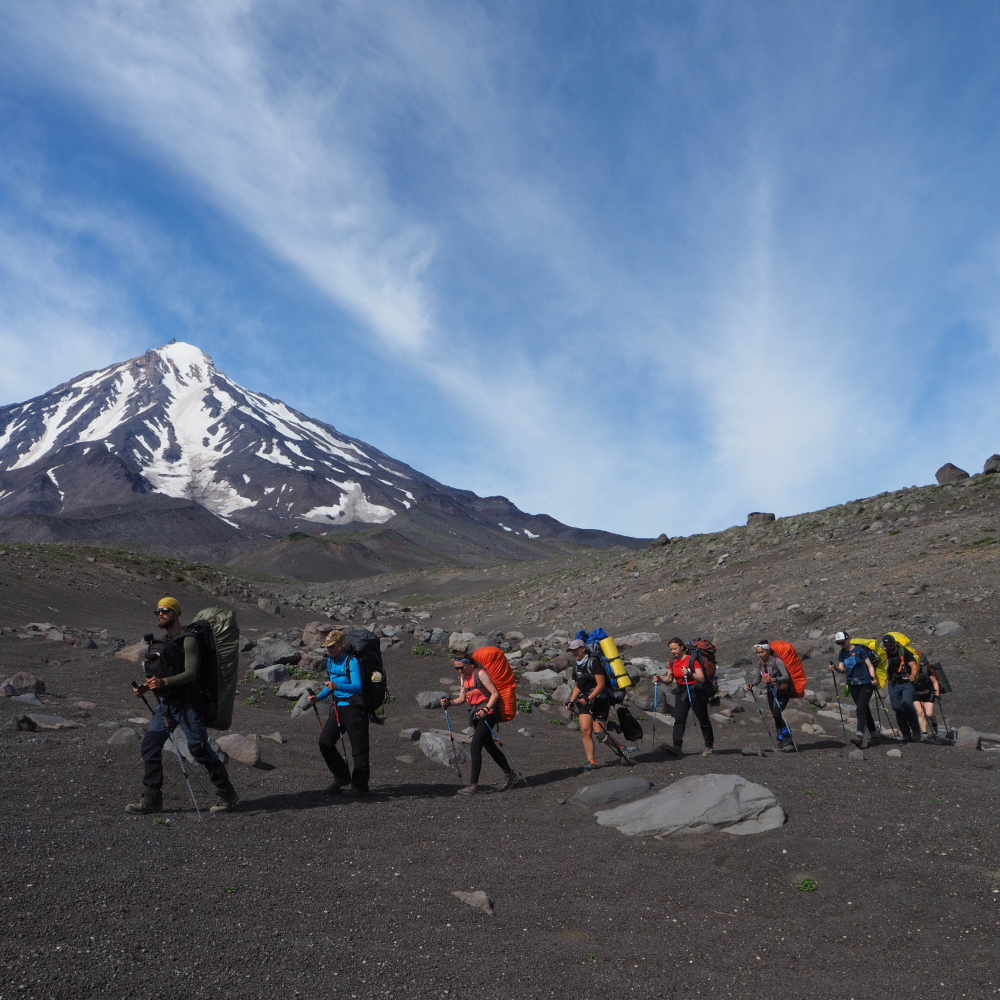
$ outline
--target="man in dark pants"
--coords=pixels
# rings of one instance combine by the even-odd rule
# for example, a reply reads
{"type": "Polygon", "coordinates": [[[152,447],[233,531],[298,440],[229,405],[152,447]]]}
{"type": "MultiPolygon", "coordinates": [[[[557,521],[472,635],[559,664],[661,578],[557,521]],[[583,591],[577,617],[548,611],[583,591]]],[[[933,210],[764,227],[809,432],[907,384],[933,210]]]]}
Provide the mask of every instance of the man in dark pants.
{"type": "MultiPolygon", "coordinates": [[[[682,745],[689,709],[693,711],[700,724],[704,743],[703,756],[711,756],[714,752],[714,733],[708,713],[709,696],[704,683],[705,678],[703,669],[692,655],[687,654],[684,642],[679,638],[672,638],[669,643],[672,659],[670,664],[672,680],[677,684],[677,691],[673,713],[675,721],[673,729],[673,753],[679,756],[682,751],[682,745]]],[[[658,675],[654,675],[653,680],[658,684],[665,680],[658,675]]]]}
{"type": "Polygon", "coordinates": [[[919,667],[914,653],[898,643],[894,636],[887,634],[882,640],[887,656],[888,690],[891,704],[899,727],[906,742],[915,742],[921,739],[920,719],[914,705],[915,695],[915,683],[919,674],[919,667]]]}
{"type": "Polygon", "coordinates": [[[779,748],[793,752],[794,746],[791,733],[784,721],[783,714],[792,693],[791,677],[785,663],[771,648],[766,639],[756,645],[756,651],[759,657],[759,674],[750,686],[752,687],[762,681],[766,685],[768,705],[776,727],[776,734],[779,748]]]}
{"type": "Polygon", "coordinates": [[[159,601],[156,611],[158,625],[166,633],[152,674],[142,686],[135,689],[139,698],[147,691],[152,691],[159,702],[141,744],[141,755],[144,762],[144,791],[140,800],[125,807],[127,812],[142,814],[161,811],[163,775],[162,751],[171,731],[179,725],[185,734],[189,751],[194,760],[206,768],[219,796],[219,801],[209,809],[213,814],[231,811],[240,799],[230,781],[225,767],[210,746],[196,682],[199,669],[198,643],[194,636],[186,633],[180,623],[181,606],[174,598],[166,597],[159,601]]]}
{"type": "Polygon", "coordinates": [[[361,669],[358,659],[351,653],[346,639],[341,631],[335,629],[330,632],[323,644],[330,652],[326,664],[329,679],[319,696],[309,695],[309,705],[332,695],[332,707],[319,739],[320,751],[335,779],[327,788],[331,794],[339,793],[349,797],[362,797],[368,795],[370,774],[369,759],[369,727],[368,712],[364,702],[361,669]],[[345,735],[350,739],[354,774],[337,748],[337,742],[345,735]]]}

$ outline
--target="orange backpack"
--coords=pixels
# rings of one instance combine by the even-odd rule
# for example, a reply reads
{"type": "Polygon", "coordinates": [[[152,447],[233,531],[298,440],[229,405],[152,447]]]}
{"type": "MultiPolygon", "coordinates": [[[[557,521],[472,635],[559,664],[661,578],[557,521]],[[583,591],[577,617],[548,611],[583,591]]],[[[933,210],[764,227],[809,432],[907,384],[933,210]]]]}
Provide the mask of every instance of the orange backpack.
{"type": "Polygon", "coordinates": [[[807,681],[802,663],[793,645],[782,640],[769,641],[770,648],[784,663],[789,673],[793,690],[793,697],[798,698],[803,697],[807,681]]]}
{"type": "Polygon", "coordinates": [[[516,687],[517,681],[509,662],[503,652],[498,647],[486,646],[478,649],[469,654],[475,663],[487,672],[500,696],[495,712],[498,722],[506,722],[513,719],[517,711],[516,696],[516,687]]]}

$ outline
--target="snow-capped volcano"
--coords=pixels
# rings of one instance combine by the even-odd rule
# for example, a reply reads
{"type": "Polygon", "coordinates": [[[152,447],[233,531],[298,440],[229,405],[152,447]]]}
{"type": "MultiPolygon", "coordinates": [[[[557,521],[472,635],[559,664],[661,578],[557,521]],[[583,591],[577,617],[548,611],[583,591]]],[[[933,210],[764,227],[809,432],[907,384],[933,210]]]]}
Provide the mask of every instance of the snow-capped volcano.
{"type": "Polygon", "coordinates": [[[443,485],[365,444],[268,396],[244,389],[218,370],[206,353],[187,343],[173,342],[141,356],[79,377],[29,401],[0,408],[0,536],[8,540],[84,537],[138,541],[144,531],[168,532],[166,519],[186,518],[186,543],[207,535],[216,545],[305,531],[315,533],[408,520],[417,509],[472,523],[524,546],[543,536],[600,545],[635,541],[604,533],[577,531],[543,515],[526,515],[503,497],[484,498],[443,485]]]}

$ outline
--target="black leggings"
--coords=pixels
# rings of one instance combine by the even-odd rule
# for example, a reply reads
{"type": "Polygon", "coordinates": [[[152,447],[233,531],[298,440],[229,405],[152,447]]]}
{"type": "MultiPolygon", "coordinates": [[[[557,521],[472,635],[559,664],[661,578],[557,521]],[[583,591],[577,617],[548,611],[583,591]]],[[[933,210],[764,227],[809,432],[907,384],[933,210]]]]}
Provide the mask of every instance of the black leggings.
{"type": "Polygon", "coordinates": [[[791,691],[787,688],[782,689],[772,685],[767,687],[767,695],[768,705],[776,726],[776,732],[780,734],[787,729],[782,715],[782,711],[787,705],[790,698],[791,691]],[[775,688],[777,691],[777,698],[775,698],[775,688]]]}
{"type": "Polygon", "coordinates": [[[474,785],[478,783],[482,765],[482,751],[485,747],[487,752],[500,767],[505,774],[509,774],[511,769],[502,752],[497,746],[489,727],[496,725],[495,718],[491,712],[488,717],[477,722],[472,718],[470,712],[470,724],[475,724],[475,730],[471,740],[470,753],[472,762],[470,783],[474,785]]]}
{"type": "Polygon", "coordinates": [[[370,777],[369,754],[369,724],[367,712],[363,707],[341,706],[334,705],[319,738],[319,747],[329,769],[339,781],[364,791],[368,789],[370,777]],[[349,738],[354,767],[353,774],[337,748],[337,742],[344,733],[349,738]]]}
{"type": "Polygon", "coordinates": [[[688,686],[679,684],[679,689],[675,697],[674,714],[675,723],[673,729],[673,744],[676,748],[682,746],[688,713],[692,709],[699,722],[705,746],[711,749],[714,745],[714,734],[708,714],[708,694],[701,685],[690,685],[690,700],[689,701],[688,686]]]}
{"type": "Polygon", "coordinates": [[[849,685],[849,692],[857,707],[857,733],[864,734],[866,727],[870,733],[875,734],[876,730],[875,723],[869,708],[869,703],[873,695],[874,689],[872,685],[849,685]]]}

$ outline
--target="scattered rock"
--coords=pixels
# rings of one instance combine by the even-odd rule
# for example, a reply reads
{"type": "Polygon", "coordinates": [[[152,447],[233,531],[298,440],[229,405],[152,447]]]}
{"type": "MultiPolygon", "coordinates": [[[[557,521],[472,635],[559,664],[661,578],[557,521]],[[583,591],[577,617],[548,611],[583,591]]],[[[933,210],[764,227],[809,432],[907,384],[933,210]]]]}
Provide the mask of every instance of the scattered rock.
{"type": "Polygon", "coordinates": [[[464,903],[474,908],[481,910],[488,915],[495,916],[494,905],[485,892],[480,890],[473,892],[455,891],[451,894],[464,903]]]}
{"type": "Polygon", "coordinates": [[[857,749],[850,752],[848,756],[850,760],[859,761],[865,761],[865,755],[861,749],[857,749]]]}
{"type": "Polygon", "coordinates": [[[648,780],[632,777],[605,781],[582,787],[572,796],[571,803],[590,808],[616,801],[634,797],[647,791],[653,786],[648,780]]]}
{"type": "Polygon", "coordinates": [[[411,765],[416,763],[416,758],[411,755],[400,755],[395,757],[396,760],[405,764],[411,765]]]}
{"type": "MultiPolygon", "coordinates": [[[[188,746],[185,734],[182,728],[178,727],[172,733],[174,741],[182,757],[190,764],[195,764],[196,762],[188,746]]],[[[224,764],[228,762],[228,755],[215,739],[209,738],[209,745],[224,764]]],[[[164,749],[164,760],[176,760],[176,755],[168,742],[164,749]]]]}
{"type": "Polygon", "coordinates": [[[418,745],[425,756],[434,761],[447,767],[455,767],[456,754],[460,764],[469,764],[471,760],[467,748],[458,740],[453,741],[447,737],[436,733],[425,732],[420,737],[418,745]]]}
{"type": "Polygon", "coordinates": [[[115,721],[106,721],[98,724],[98,728],[103,728],[115,730],[122,728],[122,723],[115,721]]]}
{"type": "Polygon", "coordinates": [[[538,671],[527,671],[522,675],[525,682],[533,686],[548,691],[553,691],[565,682],[562,675],[551,669],[546,668],[538,671]]]}
{"type": "Polygon", "coordinates": [[[985,461],[983,472],[985,474],[991,474],[1000,472],[1000,455],[994,454],[985,461]]]}
{"type": "Polygon", "coordinates": [[[900,758],[903,756],[902,752],[899,748],[895,748],[895,747],[888,750],[886,755],[889,757],[900,758]]]}
{"type": "Polygon", "coordinates": [[[660,636],[658,633],[648,632],[639,632],[618,637],[615,640],[617,647],[620,651],[647,643],[660,642],[660,636]]]}
{"type": "Polygon", "coordinates": [[[936,471],[935,477],[939,485],[959,481],[969,478],[969,474],[951,463],[947,463],[936,471]]]}
{"type": "Polygon", "coordinates": [[[35,732],[40,730],[51,731],[63,729],[82,728],[82,724],[58,716],[41,714],[29,714],[15,717],[14,722],[17,729],[24,731],[35,732]]]}
{"type": "Polygon", "coordinates": [[[219,738],[218,744],[226,753],[230,757],[248,766],[256,766],[260,760],[260,751],[256,742],[239,733],[229,733],[219,738]]]}
{"type": "Polygon", "coordinates": [[[255,649],[256,656],[250,668],[254,670],[277,664],[298,664],[302,657],[302,652],[284,640],[275,638],[259,640],[255,649]]]}
{"type": "Polygon", "coordinates": [[[118,650],[114,653],[114,657],[125,660],[134,664],[138,664],[142,662],[148,647],[145,642],[140,642],[132,645],[126,646],[118,650]]]}
{"type": "Polygon", "coordinates": [[[259,609],[268,614],[276,616],[281,616],[281,607],[274,601],[267,598],[259,598],[257,604],[259,609]]]}
{"type": "Polygon", "coordinates": [[[960,749],[982,751],[982,736],[978,732],[963,738],[959,738],[954,745],[960,749]]]}
{"type": "Polygon", "coordinates": [[[523,736],[527,737],[532,738],[533,736],[532,732],[523,727],[518,729],[518,733],[523,736]]]}
{"type": "Polygon", "coordinates": [[[9,696],[25,694],[44,694],[46,689],[45,681],[28,672],[20,671],[3,681],[3,689],[11,688],[9,696]]]}
{"type": "Polygon", "coordinates": [[[421,736],[421,730],[418,728],[410,728],[400,731],[399,735],[403,738],[412,741],[418,741],[421,736]]]}
{"type": "Polygon", "coordinates": [[[741,750],[741,754],[744,756],[764,756],[763,751],[753,747],[746,747],[741,750]]]}
{"type": "Polygon", "coordinates": [[[421,708],[428,709],[440,708],[440,699],[449,697],[447,693],[442,691],[424,691],[419,693],[414,697],[421,708]]]}
{"type": "Polygon", "coordinates": [[[263,681],[268,684],[279,684],[289,678],[291,672],[289,667],[284,664],[277,664],[269,666],[254,670],[254,674],[256,678],[263,681]]]}
{"type": "Polygon", "coordinates": [[[292,700],[301,698],[304,694],[307,695],[310,688],[317,695],[324,685],[320,679],[313,680],[287,680],[281,683],[277,692],[278,697],[292,700]]]}
{"type": "Polygon", "coordinates": [[[314,621],[305,625],[302,634],[302,640],[305,646],[309,648],[321,645],[330,630],[330,622],[314,621]]]}
{"type": "Polygon", "coordinates": [[[257,640],[249,637],[245,637],[241,639],[239,650],[241,652],[248,652],[254,649],[257,644],[257,640]]]}
{"type": "Polygon", "coordinates": [[[71,703],[72,707],[87,711],[91,711],[97,707],[97,704],[89,701],[82,700],[80,701],[75,701],[71,703]]]}
{"type": "Polygon", "coordinates": [[[572,685],[565,682],[558,685],[551,693],[551,698],[554,704],[561,707],[565,707],[565,703],[569,698],[572,693],[572,685]]]}
{"type": "Polygon", "coordinates": [[[270,734],[263,734],[258,738],[268,740],[276,743],[280,745],[285,742],[280,733],[276,731],[270,734]]]}
{"type": "Polygon", "coordinates": [[[132,728],[124,727],[119,729],[110,736],[107,741],[108,745],[118,746],[137,747],[140,741],[139,737],[132,728]]]}
{"type": "Polygon", "coordinates": [[[957,622],[953,621],[944,621],[937,624],[934,628],[934,634],[940,637],[960,634],[964,631],[964,627],[957,622]]]}
{"type": "Polygon", "coordinates": [[[739,835],[764,832],[782,826],[787,816],[772,791],[763,786],[736,775],[708,774],[687,777],[648,797],[596,814],[599,825],[612,826],[627,835],[651,835],[661,837],[679,834],[697,834],[717,830],[739,835]]]}
{"type": "Polygon", "coordinates": [[[11,700],[20,704],[35,707],[44,707],[43,702],[33,693],[27,693],[29,694],[16,695],[11,698],[11,700]]]}
{"type": "Polygon", "coordinates": [[[751,512],[747,518],[747,526],[756,526],[761,525],[775,521],[775,513],[751,512]]]}
{"type": "MultiPolygon", "coordinates": [[[[448,644],[450,651],[458,653],[466,653],[469,647],[469,643],[473,641],[477,638],[474,633],[466,632],[453,632],[448,637],[448,644]]],[[[431,641],[433,641],[433,634],[431,641]]]]}
{"type": "Polygon", "coordinates": [[[571,720],[566,723],[565,728],[570,731],[579,731],[580,729],[579,723],[575,720],[571,720]]]}
{"type": "Polygon", "coordinates": [[[566,804],[567,800],[566,798],[561,797],[557,797],[555,800],[556,803],[560,805],[566,804]]]}

